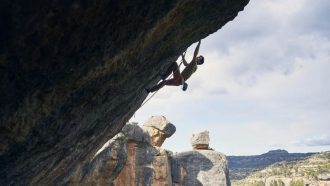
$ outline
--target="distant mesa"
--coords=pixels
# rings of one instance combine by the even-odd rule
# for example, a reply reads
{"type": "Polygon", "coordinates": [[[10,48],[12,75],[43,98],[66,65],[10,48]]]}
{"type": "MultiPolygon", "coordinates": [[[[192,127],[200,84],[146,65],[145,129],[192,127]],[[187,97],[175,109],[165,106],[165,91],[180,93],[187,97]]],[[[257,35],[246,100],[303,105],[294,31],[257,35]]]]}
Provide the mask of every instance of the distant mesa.
{"type": "Polygon", "coordinates": [[[290,153],[287,151],[282,149],[279,149],[275,150],[271,150],[268,152],[264,154],[271,155],[287,155],[290,153]]]}

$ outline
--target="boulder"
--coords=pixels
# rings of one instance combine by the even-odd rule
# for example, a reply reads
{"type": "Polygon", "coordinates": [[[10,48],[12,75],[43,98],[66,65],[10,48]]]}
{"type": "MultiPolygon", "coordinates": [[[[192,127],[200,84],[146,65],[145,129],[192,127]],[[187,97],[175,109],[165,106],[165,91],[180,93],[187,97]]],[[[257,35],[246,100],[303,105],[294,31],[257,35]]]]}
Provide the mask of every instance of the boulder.
{"type": "Polygon", "coordinates": [[[127,123],[123,128],[121,133],[124,135],[127,140],[131,140],[137,142],[143,142],[150,143],[150,134],[145,130],[138,125],[138,123],[132,122],[131,123],[127,123]]]}
{"type": "Polygon", "coordinates": [[[153,116],[147,120],[143,125],[145,127],[152,127],[157,129],[161,131],[168,137],[172,136],[175,132],[176,131],[176,127],[171,123],[167,120],[165,116],[153,116]]]}
{"type": "MultiPolygon", "coordinates": [[[[177,186],[186,185],[197,186],[230,185],[227,160],[225,156],[221,153],[211,150],[197,150],[180,153],[173,156],[172,154],[160,147],[153,145],[153,138],[149,136],[150,132],[146,131],[135,123],[127,123],[120,133],[106,143],[94,156],[90,163],[85,166],[81,167],[80,171],[76,172],[74,178],[70,180],[70,185],[100,185],[129,186],[142,185],[165,186],[177,186]]],[[[208,142],[208,132],[203,132],[193,136],[200,137],[208,142]]],[[[153,131],[160,133],[160,130],[152,127],[153,131]]],[[[162,136],[168,136],[163,133],[162,136]]]]}
{"type": "Polygon", "coordinates": [[[209,143],[210,139],[209,136],[209,132],[207,131],[203,131],[205,132],[196,133],[198,134],[193,134],[191,139],[191,143],[193,147],[193,149],[209,149],[209,143]]]}
{"type": "Polygon", "coordinates": [[[143,129],[148,133],[150,137],[150,141],[152,145],[159,147],[164,143],[165,139],[171,136],[175,133],[176,129],[176,127],[171,123],[163,116],[152,116],[151,118],[146,121],[143,125],[143,129]]]}
{"type": "Polygon", "coordinates": [[[163,186],[167,186],[172,184],[171,177],[170,166],[168,157],[164,150],[160,149],[149,144],[145,142],[141,143],[130,141],[127,146],[128,148],[128,156],[127,161],[124,168],[113,182],[114,186],[125,186],[144,185],[163,186]]]}
{"type": "Polygon", "coordinates": [[[173,185],[206,186],[213,186],[217,185],[222,186],[229,186],[230,184],[229,176],[228,165],[225,155],[221,153],[211,150],[196,150],[192,151],[184,152],[173,156],[170,160],[171,164],[171,169],[173,185]]]}

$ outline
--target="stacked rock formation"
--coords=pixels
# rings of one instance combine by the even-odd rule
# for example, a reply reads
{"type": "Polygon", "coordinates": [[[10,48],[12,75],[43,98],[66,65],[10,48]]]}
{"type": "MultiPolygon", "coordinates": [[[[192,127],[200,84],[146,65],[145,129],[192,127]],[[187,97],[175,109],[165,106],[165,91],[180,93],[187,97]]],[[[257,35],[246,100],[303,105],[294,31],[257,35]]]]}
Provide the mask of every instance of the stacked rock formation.
{"type": "Polygon", "coordinates": [[[173,186],[174,185],[180,186],[178,185],[209,186],[213,186],[217,185],[221,186],[230,185],[228,165],[225,154],[220,153],[215,151],[209,148],[209,132],[205,131],[197,134],[193,134],[191,141],[194,151],[183,152],[171,157],[171,166],[173,186]]]}
{"type": "Polygon", "coordinates": [[[165,139],[173,135],[176,130],[175,126],[171,123],[163,116],[153,116],[141,127],[135,124],[129,124],[124,127],[123,133],[127,135],[127,160],[123,169],[113,183],[116,186],[151,185],[156,185],[164,186],[171,185],[172,181],[171,178],[170,165],[168,155],[164,149],[160,148],[165,139]]]}
{"type": "MultiPolygon", "coordinates": [[[[120,133],[110,140],[97,152],[89,165],[81,168],[81,171],[76,173],[73,181],[69,185],[94,185],[135,186],[142,185],[165,186],[179,186],[183,185],[196,186],[203,185],[208,186],[221,185],[219,186],[230,185],[226,158],[223,154],[208,149],[198,149],[173,155],[161,147],[165,139],[173,135],[176,129],[174,125],[167,120],[164,116],[153,116],[142,126],[137,125],[137,123],[130,123],[126,124],[121,133],[120,133]]],[[[207,131],[193,135],[193,139],[209,139],[207,131]]],[[[199,144],[200,142],[192,143],[199,144]]]]}
{"type": "Polygon", "coordinates": [[[141,127],[135,123],[127,123],[120,133],[103,145],[103,146],[94,156],[91,162],[87,165],[80,168],[70,182],[70,185],[109,185],[122,186],[145,185],[162,185],[160,186],[172,185],[169,159],[165,149],[160,148],[166,138],[171,136],[176,130],[175,126],[168,121],[165,117],[160,116],[158,117],[152,117],[141,127]]]}
{"type": "Polygon", "coordinates": [[[106,143],[95,155],[90,164],[80,169],[80,172],[76,173],[71,185],[102,185],[128,186],[139,185],[159,185],[164,186],[172,184],[169,159],[168,155],[165,150],[160,147],[168,136],[169,138],[176,130],[175,126],[162,116],[152,117],[141,127],[135,123],[130,123],[126,124],[120,133],[106,143]]]}
{"type": "Polygon", "coordinates": [[[205,131],[200,133],[194,134],[193,134],[191,139],[191,143],[193,147],[193,149],[197,150],[198,149],[204,149],[208,150],[209,148],[209,143],[210,139],[209,136],[209,132],[207,131],[205,131]]]}

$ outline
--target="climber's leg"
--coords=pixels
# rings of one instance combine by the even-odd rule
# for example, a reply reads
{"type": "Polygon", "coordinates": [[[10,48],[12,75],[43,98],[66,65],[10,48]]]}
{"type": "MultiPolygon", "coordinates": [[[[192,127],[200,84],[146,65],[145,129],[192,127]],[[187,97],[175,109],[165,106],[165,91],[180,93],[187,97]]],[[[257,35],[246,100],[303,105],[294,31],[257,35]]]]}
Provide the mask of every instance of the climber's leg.
{"type": "Polygon", "coordinates": [[[179,71],[179,68],[177,63],[175,62],[173,62],[170,66],[165,73],[166,74],[160,74],[161,78],[164,80],[173,72],[174,74],[175,71],[179,71]]]}
{"type": "Polygon", "coordinates": [[[152,92],[157,91],[166,85],[171,86],[180,86],[182,83],[181,78],[181,74],[178,79],[174,79],[174,78],[167,80],[165,80],[161,82],[153,87],[149,89],[147,89],[147,92],[152,92]]]}

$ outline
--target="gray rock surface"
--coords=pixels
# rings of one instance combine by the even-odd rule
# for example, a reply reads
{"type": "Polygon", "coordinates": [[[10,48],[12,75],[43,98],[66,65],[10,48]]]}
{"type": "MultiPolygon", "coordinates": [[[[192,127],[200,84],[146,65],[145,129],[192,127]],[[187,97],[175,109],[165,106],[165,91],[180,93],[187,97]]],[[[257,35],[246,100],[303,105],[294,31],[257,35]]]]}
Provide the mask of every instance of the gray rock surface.
{"type": "Polygon", "coordinates": [[[115,186],[136,186],[140,185],[151,186],[166,186],[172,184],[171,178],[169,162],[167,154],[162,150],[147,143],[136,143],[132,141],[128,143],[128,156],[126,164],[124,168],[113,182],[115,186]]]}
{"type": "Polygon", "coordinates": [[[117,137],[117,138],[109,140],[102,148],[94,157],[90,163],[80,169],[71,180],[70,184],[79,186],[82,185],[96,185],[100,186],[107,185],[111,185],[113,181],[119,174],[122,170],[126,164],[126,160],[128,155],[126,141],[124,137],[117,137]]]}
{"type": "Polygon", "coordinates": [[[149,133],[142,128],[136,123],[128,123],[123,127],[122,132],[125,136],[127,140],[132,140],[138,142],[143,142],[150,143],[150,137],[149,133]]]}
{"type": "Polygon", "coordinates": [[[160,80],[158,73],[169,66],[174,61],[192,44],[217,31],[228,22],[234,19],[245,6],[249,0],[208,0],[181,1],[175,0],[135,1],[123,0],[119,1],[99,0],[84,1],[80,0],[71,1],[63,0],[46,1],[38,0],[2,0],[0,8],[0,114],[0,185],[68,185],[75,172],[88,164],[98,150],[104,143],[117,134],[138,109],[147,96],[145,89],[154,85],[160,80]]]}
{"type": "MultiPolygon", "coordinates": [[[[151,134],[146,132],[138,125],[134,123],[127,123],[123,129],[123,131],[107,142],[94,156],[90,163],[79,170],[70,182],[71,185],[98,185],[103,186],[112,184],[115,186],[136,186],[140,185],[153,186],[199,186],[230,185],[227,161],[225,155],[211,150],[196,150],[177,154],[173,156],[168,152],[161,148],[154,145],[152,136],[146,137],[151,134]],[[151,141],[145,139],[152,139],[151,141]]],[[[152,128],[158,131],[158,129],[152,128]]]]}
{"type": "Polygon", "coordinates": [[[208,149],[209,147],[210,138],[209,137],[209,132],[207,131],[203,131],[205,132],[196,133],[198,134],[193,134],[191,139],[191,143],[194,149],[208,149]]]}
{"type": "Polygon", "coordinates": [[[143,125],[145,127],[152,127],[157,129],[165,133],[166,137],[170,137],[171,136],[175,133],[176,129],[176,127],[171,123],[167,120],[165,116],[153,116],[147,120],[143,125]]]}
{"type": "Polygon", "coordinates": [[[127,149],[127,160],[124,167],[116,178],[112,183],[116,186],[121,186],[144,185],[163,186],[172,185],[169,161],[168,156],[165,150],[157,146],[157,144],[161,143],[159,146],[163,143],[167,136],[159,130],[153,127],[147,127],[148,130],[134,123],[126,124],[121,133],[116,137],[119,138],[124,137],[127,141],[127,145],[122,147],[127,149]]]}
{"type": "Polygon", "coordinates": [[[230,184],[228,166],[226,158],[224,154],[211,150],[194,150],[196,151],[191,151],[180,153],[176,155],[171,157],[171,168],[172,178],[174,185],[191,186],[229,186],[230,184]]]}

